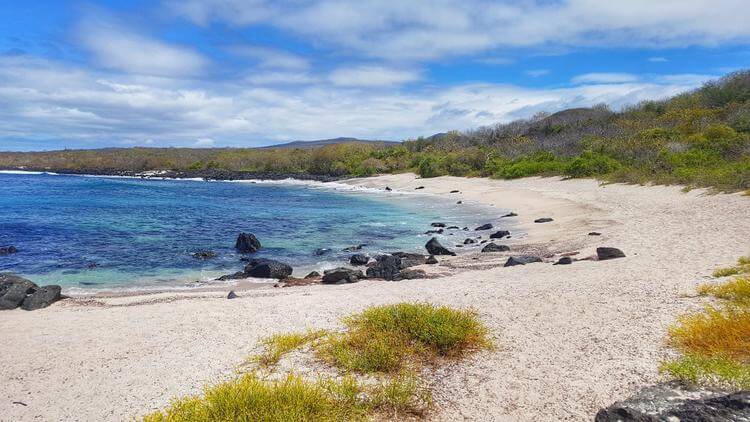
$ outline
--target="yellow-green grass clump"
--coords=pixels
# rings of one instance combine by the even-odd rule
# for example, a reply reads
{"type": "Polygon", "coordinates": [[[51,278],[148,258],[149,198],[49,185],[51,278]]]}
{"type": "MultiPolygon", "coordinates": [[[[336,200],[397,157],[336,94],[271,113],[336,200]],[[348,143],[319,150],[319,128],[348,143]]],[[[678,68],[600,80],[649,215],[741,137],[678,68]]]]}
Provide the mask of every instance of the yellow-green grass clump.
{"type": "Polygon", "coordinates": [[[251,362],[256,362],[262,366],[271,366],[276,364],[280,360],[282,356],[325,335],[325,331],[321,330],[309,330],[304,333],[294,332],[296,333],[275,334],[263,340],[264,350],[261,354],[251,357],[251,362]]]}
{"type": "Polygon", "coordinates": [[[332,335],[321,345],[319,352],[324,359],[341,368],[364,373],[380,372],[385,373],[392,373],[427,362],[431,362],[440,357],[453,358],[491,345],[487,331],[474,312],[467,310],[460,310],[423,303],[403,303],[369,308],[344,320],[348,330],[343,333],[332,335]]]}
{"type": "Polygon", "coordinates": [[[750,274],[750,256],[748,256],[739,258],[736,266],[716,269],[713,273],[713,277],[725,277],[734,275],[745,274],[750,274]]]}
{"type": "Polygon", "coordinates": [[[158,411],[144,417],[144,422],[253,421],[304,421],[308,420],[325,421],[364,420],[369,410],[367,403],[360,399],[361,387],[351,378],[346,378],[341,381],[321,380],[315,382],[307,381],[297,375],[290,375],[283,379],[275,381],[261,380],[251,373],[236,379],[205,389],[203,396],[190,397],[177,400],[166,410],[158,411]]]}
{"type": "Polygon", "coordinates": [[[750,365],[740,363],[734,360],[723,357],[708,357],[696,354],[691,354],[685,356],[680,359],[667,362],[662,365],[661,370],[667,372],[676,378],[694,384],[705,384],[722,386],[726,386],[731,388],[750,389],[750,365]]]}
{"type": "Polygon", "coordinates": [[[750,277],[740,277],[718,285],[710,284],[704,284],[698,287],[699,294],[704,295],[710,295],[722,299],[738,303],[750,303],[750,277]]]}

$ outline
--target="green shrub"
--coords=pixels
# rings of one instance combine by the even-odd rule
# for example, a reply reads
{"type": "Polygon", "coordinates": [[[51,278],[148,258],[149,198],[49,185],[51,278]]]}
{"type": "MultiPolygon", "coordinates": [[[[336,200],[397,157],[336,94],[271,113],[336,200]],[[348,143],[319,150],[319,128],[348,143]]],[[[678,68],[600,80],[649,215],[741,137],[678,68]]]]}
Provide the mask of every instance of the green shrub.
{"type": "Polygon", "coordinates": [[[565,168],[565,175],[572,177],[585,177],[598,176],[608,174],[618,169],[620,165],[616,160],[604,155],[590,151],[586,151],[579,156],[573,159],[565,168]]]}

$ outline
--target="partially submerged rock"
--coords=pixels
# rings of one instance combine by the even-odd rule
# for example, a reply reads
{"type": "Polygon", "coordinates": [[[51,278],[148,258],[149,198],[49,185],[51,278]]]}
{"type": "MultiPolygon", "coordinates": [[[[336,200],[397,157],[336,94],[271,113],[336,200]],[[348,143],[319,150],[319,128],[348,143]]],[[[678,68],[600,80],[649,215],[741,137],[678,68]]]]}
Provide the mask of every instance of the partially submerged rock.
{"type": "Polygon", "coordinates": [[[429,254],[434,255],[444,255],[455,256],[456,254],[441,245],[437,239],[433,237],[433,238],[428,241],[425,246],[429,254]]]}
{"type": "Polygon", "coordinates": [[[351,252],[359,250],[360,250],[367,245],[365,244],[357,244],[359,245],[355,245],[347,247],[341,250],[344,252],[351,252]]]}
{"type": "Polygon", "coordinates": [[[531,263],[539,262],[543,262],[541,258],[537,256],[529,255],[522,255],[518,256],[510,256],[504,265],[506,267],[521,265],[525,265],[531,263]]]}
{"type": "Polygon", "coordinates": [[[470,238],[466,238],[463,243],[465,244],[463,245],[473,244],[477,243],[477,240],[470,238]]]}
{"type": "Polygon", "coordinates": [[[322,278],[322,283],[327,284],[354,283],[365,277],[362,271],[350,269],[348,268],[340,267],[333,269],[324,271],[324,274],[322,278]]]}
{"type": "Polygon", "coordinates": [[[359,266],[364,265],[366,265],[369,261],[369,257],[363,254],[355,254],[351,256],[349,261],[351,265],[359,266]]]}
{"type": "Polygon", "coordinates": [[[731,392],[699,390],[687,390],[677,385],[663,384],[659,384],[642,389],[630,398],[612,405],[599,411],[594,418],[595,422],[689,422],[750,421],[750,391],[731,392]]]}
{"type": "Polygon", "coordinates": [[[432,224],[431,222],[431,227],[442,228],[446,227],[446,224],[441,222],[433,222],[432,224]]]}
{"type": "Polygon", "coordinates": [[[292,267],[287,264],[274,260],[260,258],[262,259],[254,259],[249,262],[243,271],[247,277],[264,278],[282,279],[290,276],[293,271],[292,267]]]}
{"type": "Polygon", "coordinates": [[[7,255],[17,253],[17,248],[11,245],[12,246],[6,246],[0,247],[0,255],[7,255]]]}
{"type": "MultiPolygon", "coordinates": [[[[193,253],[192,256],[197,259],[209,259],[214,258],[218,255],[214,252],[209,250],[204,250],[193,253]]],[[[96,267],[96,265],[94,262],[93,266],[88,267],[91,268],[96,267]]]]}
{"type": "Polygon", "coordinates": [[[509,231],[505,230],[501,230],[491,234],[490,237],[492,239],[501,239],[510,236],[511,234],[509,231]]]}
{"type": "Polygon", "coordinates": [[[321,277],[320,273],[316,271],[313,271],[309,273],[304,277],[305,279],[316,278],[321,277]]]}
{"type": "Polygon", "coordinates": [[[619,258],[623,258],[626,256],[620,249],[612,247],[598,247],[596,250],[598,260],[606,260],[619,258]]]}
{"type": "Polygon", "coordinates": [[[505,245],[500,245],[493,243],[488,243],[482,248],[481,252],[485,253],[494,252],[503,252],[510,251],[509,247],[505,245]]]}
{"type": "Polygon", "coordinates": [[[320,256],[325,255],[331,252],[331,249],[329,248],[318,248],[312,253],[316,256],[320,256]]]}
{"type": "Polygon", "coordinates": [[[235,246],[236,250],[241,253],[253,253],[258,251],[262,247],[260,242],[254,234],[250,233],[245,233],[243,232],[238,235],[235,246]]]}
{"type": "Polygon", "coordinates": [[[489,230],[493,228],[493,226],[491,223],[488,223],[484,224],[475,228],[475,231],[489,230]]]}
{"type": "Polygon", "coordinates": [[[510,212],[506,214],[502,216],[500,217],[502,218],[515,217],[519,215],[514,212],[510,212]]]}

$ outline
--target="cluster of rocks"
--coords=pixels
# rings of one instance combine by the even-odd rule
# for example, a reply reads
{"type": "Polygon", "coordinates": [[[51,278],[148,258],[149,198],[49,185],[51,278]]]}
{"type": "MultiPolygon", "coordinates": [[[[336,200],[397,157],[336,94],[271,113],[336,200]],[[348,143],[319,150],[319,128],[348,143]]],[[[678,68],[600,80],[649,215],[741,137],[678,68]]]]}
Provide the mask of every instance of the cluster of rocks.
{"type": "Polygon", "coordinates": [[[29,280],[12,274],[0,273],[0,310],[7,310],[14,309],[19,307],[25,310],[35,310],[44,308],[61,299],[61,287],[57,285],[49,285],[41,287],[29,280]]]}
{"type": "Polygon", "coordinates": [[[0,255],[8,255],[13,254],[18,252],[18,251],[16,247],[11,245],[12,246],[6,246],[0,247],[0,255]]]}

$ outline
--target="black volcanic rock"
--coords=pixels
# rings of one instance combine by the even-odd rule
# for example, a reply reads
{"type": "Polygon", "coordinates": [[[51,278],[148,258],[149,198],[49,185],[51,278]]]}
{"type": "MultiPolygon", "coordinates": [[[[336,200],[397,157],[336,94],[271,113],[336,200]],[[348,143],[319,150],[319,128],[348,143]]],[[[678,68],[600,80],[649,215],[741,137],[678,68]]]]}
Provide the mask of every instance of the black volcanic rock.
{"type": "Polygon", "coordinates": [[[303,278],[307,279],[320,277],[321,275],[317,271],[313,271],[309,273],[303,278]]]}
{"type": "Polygon", "coordinates": [[[395,252],[390,255],[396,256],[401,259],[401,268],[405,268],[413,266],[425,264],[427,257],[421,254],[406,252],[395,252]]]}
{"type": "Polygon", "coordinates": [[[492,243],[488,243],[482,248],[481,252],[485,253],[494,252],[504,252],[511,251],[509,247],[505,245],[499,245],[492,243]]]}
{"type": "Polygon", "coordinates": [[[511,212],[502,216],[500,217],[502,218],[515,217],[519,215],[514,212],[511,212]]]}
{"type": "Polygon", "coordinates": [[[548,217],[543,217],[545,218],[541,218],[534,220],[534,223],[545,223],[554,221],[553,219],[548,217]]]}
{"type": "Polygon", "coordinates": [[[470,238],[466,238],[463,243],[465,244],[463,245],[474,244],[478,242],[474,239],[470,238]]]}
{"type": "Polygon", "coordinates": [[[26,297],[38,289],[38,286],[30,280],[11,274],[2,273],[0,276],[0,310],[7,310],[14,309],[20,306],[26,297]]]}
{"type": "Polygon", "coordinates": [[[364,278],[364,274],[360,271],[342,267],[324,271],[324,274],[322,278],[322,283],[327,284],[353,283],[358,281],[363,278],[364,278]]]}
{"type": "Polygon", "coordinates": [[[264,278],[282,279],[290,276],[293,271],[292,267],[284,263],[275,260],[267,259],[252,259],[245,267],[244,272],[247,277],[264,278]]]}
{"type": "Polygon", "coordinates": [[[258,251],[262,247],[260,242],[254,234],[248,233],[243,232],[238,235],[235,246],[238,252],[243,253],[253,253],[258,251]]]}
{"type": "Polygon", "coordinates": [[[12,246],[8,246],[0,247],[0,256],[4,255],[8,255],[12,254],[17,253],[17,248],[11,245],[12,246]]]}
{"type": "MultiPolygon", "coordinates": [[[[193,253],[192,256],[197,259],[209,259],[214,258],[218,255],[215,252],[207,250],[204,250],[193,253]]],[[[92,267],[89,268],[93,268],[97,265],[95,263],[92,267]]]]}
{"type": "Polygon", "coordinates": [[[442,228],[446,227],[446,224],[441,222],[433,222],[432,224],[431,222],[431,227],[442,228]]]}
{"type": "Polygon", "coordinates": [[[402,259],[393,255],[381,255],[376,258],[376,264],[366,270],[367,277],[374,278],[381,278],[387,280],[396,280],[400,279],[400,273],[402,266],[402,259]]]}
{"type": "Polygon", "coordinates": [[[490,238],[493,239],[501,239],[510,236],[511,234],[509,231],[505,230],[500,230],[490,235],[490,238]]]}
{"type": "Polygon", "coordinates": [[[355,254],[351,256],[349,261],[351,265],[359,266],[368,264],[369,259],[370,258],[363,254],[355,254]]]}
{"type": "Polygon", "coordinates": [[[606,260],[620,258],[624,258],[626,255],[619,249],[611,247],[598,247],[596,250],[597,256],[599,260],[606,260]]]}
{"type": "Polygon", "coordinates": [[[564,256],[560,258],[559,259],[554,265],[569,265],[573,262],[571,257],[567,256],[564,256]]]}
{"type": "Polygon", "coordinates": [[[351,252],[355,251],[360,250],[364,247],[368,245],[365,244],[357,244],[359,245],[355,245],[347,247],[341,250],[344,252],[351,252]]]}
{"type": "Polygon", "coordinates": [[[475,228],[475,231],[489,230],[493,228],[493,225],[489,223],[482,225],[475,228]]]}
{"type": "Polygon", "coordinates": [[[434,255],[446,255],[455,256],[455,253],[447,249],[441,245],[437,239],[433,237],[433,238],[428,241],[425,246],[429,254],[434,255]]]}
{"type": "Polygon", "coordinates": [[[506,267],[521,265],[525,265],[531,263],[539,262],[543,262],[541,258],[536,256],[530,255],[523,255],[519,256],[510,256],[504,265],[506,267]]]}
{"type": "Polygon", "coordinates": [[[438,260],[432,255],[430,255],[425,262],[426,264],[435,265],[433,264],[438,264],[438,260]]]}
{"type": "Polygon", "coordinates": [[[234,299],[238,297],[234,291],[232,290],[228,293],[227,298],[228,299],[234,299]]]}

